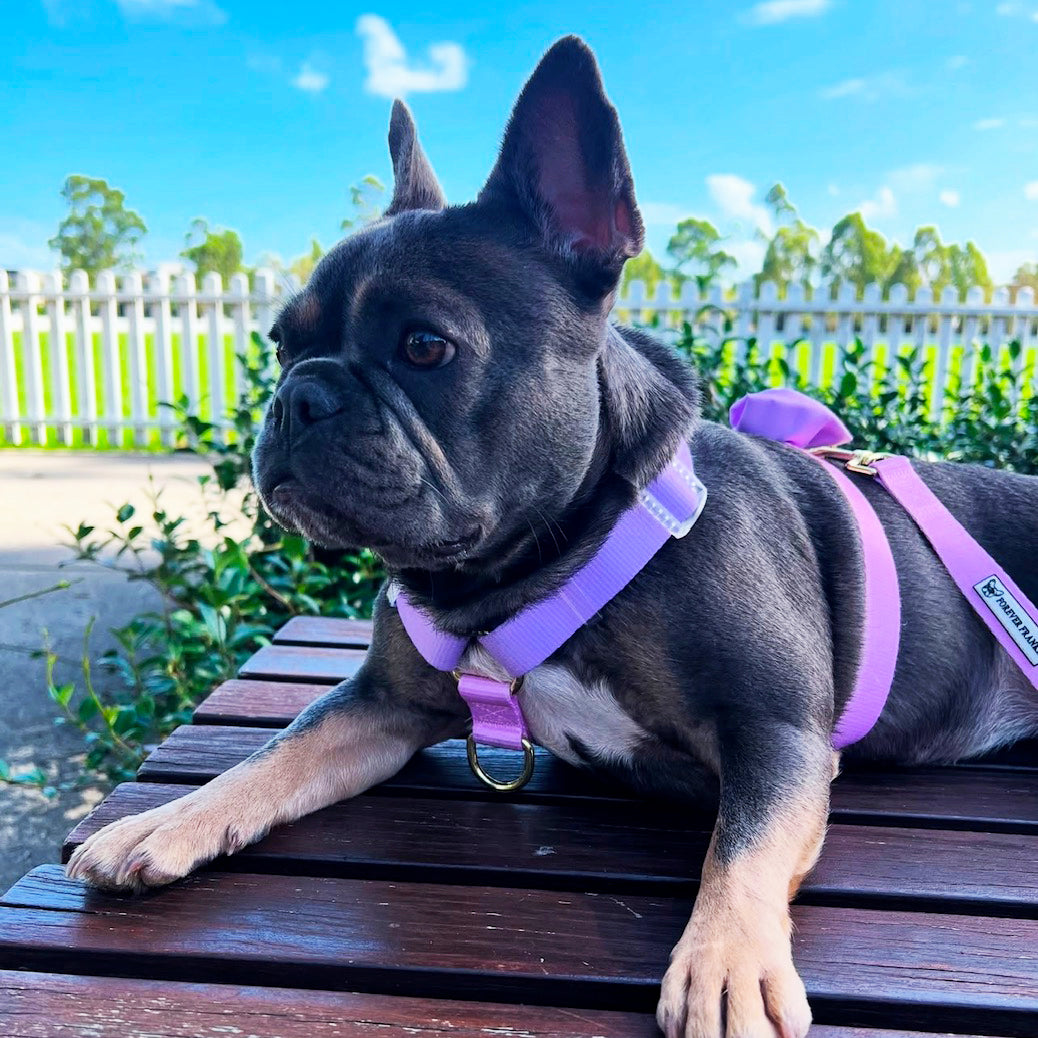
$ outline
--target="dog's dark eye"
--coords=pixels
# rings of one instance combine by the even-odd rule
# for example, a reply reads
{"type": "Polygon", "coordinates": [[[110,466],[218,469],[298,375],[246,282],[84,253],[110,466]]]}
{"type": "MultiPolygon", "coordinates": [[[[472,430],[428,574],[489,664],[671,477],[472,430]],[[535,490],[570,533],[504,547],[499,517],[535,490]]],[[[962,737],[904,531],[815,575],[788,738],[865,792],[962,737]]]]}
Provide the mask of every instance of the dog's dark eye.
{"type": "Polygon", "coordinates": [[[285,351],[282,342],[282,338],[280,330],[276,323],[268,333],[268,337],[275,345],[275,356],[279,366],[284,366],[285,360],[285,351]]]}
{"type": "Polygon", "coordinates": [[[443,366],[453,359],[456,350],[452,343],[436,333],[428,331],[413,331],[405,334],[401,346],[403,357],[411,365],[418,368],[429,369],[443,366]]]}

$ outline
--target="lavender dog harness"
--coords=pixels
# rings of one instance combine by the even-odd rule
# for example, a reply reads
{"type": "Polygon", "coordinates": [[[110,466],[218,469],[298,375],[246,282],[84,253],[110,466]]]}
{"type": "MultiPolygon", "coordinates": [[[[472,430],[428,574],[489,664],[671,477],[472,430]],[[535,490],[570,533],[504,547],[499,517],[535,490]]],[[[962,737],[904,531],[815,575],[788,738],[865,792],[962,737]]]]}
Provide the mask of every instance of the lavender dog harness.
{"type": "Polygon", "coordinates": [[[594,556],[549,597],[531,604],[493,630],[470,639],[439,630],[429,616],[412,604],[403,591],[397,591],[395,601],[402,623],[419,653],[436,669],[453,672],[472,715],[472,732],[468,740],[468,759],[475,774],[486,784],[502,792],[518,789],[527,782],[534,768],[533,748],[517,696],[524,675],[541,664],[631,582],[669,539],[685,537],[700,516],[707,499],[707,490],[696,476],[688,446],[683,443],[671,461],[621,516],[594,556]],[[477,746],[482,744],[524,751],[523,770],[517,779],[501,781],[487,774],[479,763],[477,746]],[[475,641],[511,679],[505,681],[457,670],[465,653],[475,641]]]}
{"type": "MultiPolygon", "coordinates": [[[[901,599],[893,556],[878,516],[848,472],[873,476],[908,511],[974,609],[1038,690],[1038,612],[1017,586],[945,508],[913,470],[908,459],[840,447],[852,438],[843,423],[824,405],[794,390],[774,389],[744,397],[731,408],[732,428],[796,446],[810,453],[838,483],[855,518],[863,552],[865,594],[861,650],[854,688],[833,732],[832,745],[839,750],[867,736],[881,714],[892,684],[900,642],[901,599]],[[842,469],[829,464],[830,459],[844,463],[842,469]]],[[[526,607],[493,630],[470,638],[443,631],[397,587],[389,595],[414,646],[432,667],[453,673],[472,716],[472,731],[468,739],[468,760],[475,774],[490,787],[505,792],[523,787],[533,773],[534,753],[518,697],[524,675],[540,665],[631,582],[667,541],[687,535],[706,504],[707,490],[696,476],[688,447],[683,443],[672,460],[621,516],[595,555],[550,596],[526,607]],[[523,769],[517,778],[502,781],[488,774],[478,761],[479,744],[523,751],[523,769]],[[508,677],[508,681],[458,670],[467,649],[478,644],[508,677]]]]}
{"type": "MultiPolygon", "coordinates": [[[[772,389],[743,398],[731,407],[731,424],[738,430],[782,441],[809,451],[820,460],[839,460],[846,471],[872,477],[909,513],[966,599],[1031,684],[1038,691],[1038,611],[1009,576],[955,518],[913,469],[909,458],[840,447],[852,438],[843,423],[821,403],[789,389],[772,389]]],[[[858,522],[864,560],[865,606],[860,664],[854,689],[833,734],[833,744],[838,750],[865,737],[878,719],[889,695],[898,653],[901,603],[896,571],[884,531],[870,504],[844,471],[825,463],[826,470],[837,479],[858,522]]]]}

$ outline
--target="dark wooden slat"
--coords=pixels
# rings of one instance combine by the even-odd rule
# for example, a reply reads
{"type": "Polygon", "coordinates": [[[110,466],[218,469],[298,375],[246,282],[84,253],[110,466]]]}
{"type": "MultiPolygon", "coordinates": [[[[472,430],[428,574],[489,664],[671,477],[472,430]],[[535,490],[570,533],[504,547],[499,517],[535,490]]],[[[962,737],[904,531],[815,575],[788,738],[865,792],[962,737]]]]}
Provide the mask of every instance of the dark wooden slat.
{"type": "Polygon", "coordinates": [[[193,712],[193,722],[197,724],[223,724],[278,728],[286,726],[307,706],[330,689],[327,684],[231,679],[218,686],[193,712]]]}
{"type": "MultiPolygon", "coordinates": [[[[316,875],[610,892],[692,893],[709,838],[709,825],[692,826],[671,807],[647,804],[538,805],[450,800],[361,797],[276,829],[259,843],[218,864],[239,871],[316,875]]],[[[922,908],[934,911],[1038,917],[1038,836],[832,825],[820,861],[803,888],[801,901],[815,903],[922,908]]],[[[191,791],[191,786],[125,783],[68,835],[63,860],[87,837],[114,820],[170,802],[191,791]]]]}
{"type": "MultiPolygon", "coordinates": [[[[847,772],[833,786],[833,817],[836,821],[863,824],[1030,833],[1038,833],[1038,772],[947,768],[882,772],[847,772]]],[[[462,741],[451,741],[419,753],[397,776],[377,788],[379,793],[536,802],[566,798],[597,799],[636,799],[621,787],[608,785],[539,751],[535,775],[523,792],[503,798],[489,792],[476,781],[468,767],[462,741]]],[[[193,783],[207,781],[258,749],[273,733],[265,728],[188,725],[179,728],[143,763],[138,776],[143,781],[193,783]]],[[[506,774],[515,763],[513,754],[491,750],[484,751],[488,765],[506,774]]]]}
{"type": "MultiPolygon", "coordinates": [[[[272,726],[285,726],[330,683],[335,683],[355,673],[360,664],[354,650],[338,647],[333,641],[321,646],[292,641],[282,642],[280,633],[275,639],[278,644],[259,650],[241,669],[241,676],[257,680],[236,682],[230,690],[221,685],[196,711],[195,718],[198,723],[215,723],[272,726]],[[263,687],[268,683],[286,689],[286,682],[297,683],[308,681],[319,683],[305,686],[313,690],[309,696],[300,691],[288,693],[281,700],[272,689],[263,687]]],[[[1016,770],[1038,770],[1038,740],[1024,740],[975,760],[962,762],[959,767],[1016,770]]],[[[283,631],[295,624],[316,624],[320,630],[326,624],[340,622],[315,618],[294,618],[283,631]]],[[[341,623],[356,624],[362,621],[341,621],[341,623]]]]}
{"type": "Polygon", "coordinates": [[[299,681],[329,684],[335,684],[355,674],[366,656],[366,649],[339,649],[276,644],[262,647],[240,668],[239,677],[278,681],[299,681]]]}
{"type": "MultiPolygon", "coordinates": [[[[648,1014],[465,1002],[311,990],[0,971],[0,1033],[6,1038],[153,1038],[222,1038],[236,1034],[264,1038],[407,1038],[450,1036],[457,1038],[487,1038],[491,1034],[526,1036],[530,1038],[659,1038],[653,1018],[648,1014]]],[[[830,1029],[831,1038],[865,1038],[845,1029],[830,1029]]],[[[888,1038],[887,1033],[871,1032],[877,1038],[888,1038]]]]}
{"type": "MultiPolygon", "coordinates": [[[[332,648],[365,648],[370,644],[372,625],[371,620],[351,620],[321,617],[294,617],[285,624],[274,637],[275,643],[289,645],[301,645],[332,648]]],[[[993,753],[984,758],[984,766],[1038,767],[1038,740],[1026,740],[1014,746],[993,753]]],[[[243,719],[227,723],[250,723],[247,719],[252,712],[248,699],[248,692],[243,690],[243,719]]],[[[281,716],[281,723],[288,724],[293,715],[281,716]]]]}
{"type": "MultiPolygon", "coordinates": [[[[162,1038],[225,1038],[232,1032],[263,1038],[435,1038],[448,1035],[458,1038],[486,1038],[493,1034],[530,1038],[659,1038],[652,1015],[602,1011],[480,1003],[294,989],[48,974],[0,970],[0,1032],[7,1038],[156,1038],[160,1026],[162,1038]]],[[[922,1038],[920,1032],[822,1026],[812,1028],[812,1038],[922,1038]]]]}
{"type": "MultiPolygon", "coordinates": [[[[184,725],[175,730],[165,742],[155,749],[139,769],[138,778],[149,782],[199,783],[207,781],[240,761],[263,745],[274,733],[271,729],[237,726],[184,725]]],[[[491,793],[474,778],[468,766],[463,741],[450,741],[421,752],[396,776],[377,788],[391,795],[416,793],[502,800],[499,795],[491,793]]],[[[538,762],[534,777],[518,797],[526,801],[556,799],[560,796],[600,799],[632,799],[632,795],[620,787],[607,784],[538,750],[538,762]]],[[[490,749],[485,756],[489,767],[498,767],[502,775],[515,765],[515,755],[490,749]]]]}
{"type": "MultiPolygon", "coordinates": [[[[211,977],[215,968],[229,981],[368,991],[406,990],[418,997],[480,998],[649,1011],[671,946],[683,928],[690,906],[688,899],[584,894],[305,877],[204,872],[145,898],[116,898],[89,890],[65,878],[58,866],[41,866],[9,890],[0,909],[0,966],[64,971],[196,980],[211,977]]],[[[937,1027],[1031,1036],[1038,1008],[1038,921],[796,906],[795,956],[821,1022],[857,1022],[889,1027],[937,1027]]]]}
{"type": "Polygon", "coordinates": [[[342,648],[367,648],[371,641],[372,629],[372,621],[335,618],[298,616],[289,620],[274,636],[275,643],[282,644],[335,647],[342,648]]]}

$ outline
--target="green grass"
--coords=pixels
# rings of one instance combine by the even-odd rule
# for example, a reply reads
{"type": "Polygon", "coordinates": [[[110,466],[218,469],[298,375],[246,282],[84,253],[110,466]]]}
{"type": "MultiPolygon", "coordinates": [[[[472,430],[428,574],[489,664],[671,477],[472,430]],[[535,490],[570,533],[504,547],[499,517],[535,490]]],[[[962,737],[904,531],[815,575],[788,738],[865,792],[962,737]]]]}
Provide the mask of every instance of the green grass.
{"type": "MultiPolygon", "coordinates": [[[[96,433],[97,443],[90,443],[86,429],[73,427],[71,443],[60,443],[57,427],[46,428],[45,443],[34,443],[29,435],[29,423],[22,422],[22,445],[49,448],[69,447],[108,450],[163,450],[160,430],[147,429],[141,441],[135,440],[133,429],[121,429],[113,432],[101,425],[96,433]]],[[[154,334],[145,334],[146,371],[146,417],[154,421],[169,412],[160,406],[157,379],[157,344],[154,334]]],[[[39,338],[45,415],[53,416],[58,398],[52,377],[53,348],[49,331],[41,331],[39,338]]],[[[77,337],[71,332],[66,335],[65,348],[70,378],[70,407],[73,420],[82,416],[81,395],[84,381],[75,347],[77,337]]],[[[123,419],[132,418],[131,363],[128,334],[123,333],[118,336],[119,380],[122,401],[120,412],[123,419]]],[[[102,335],[96,332],[92,337],[91,348],[95,374],[94,406],[100,423],[104,422],[105,385],[102,335]]],[[[28,409],[28,361],[21,333],[14,333],[14,352],[18,406],[23,415],[28,409]]],[[[172,399],[179,397],[186,389],[180,333],[172,334],[172,399]]],[[[233,368],[235,352],[233,335],[225,335],[223,344],[224,398],[228,405],[234,402],[233,368]]],[[[210,365],[207,335],[196,336],[197,362],[202,388],[208,384],[210,365]]],[[[211,397],[205,395],[197,411],[206,420],[214,420],[211,397]]],[[[4,429],[0,425],[0,446],[11,446],[4,429]]],[[[58,424],[50,417],[46,423],[52,427],[58,424]]]]}
{"type": "MultiPolygon", "coordinates": [[[[86,431],[73,427],[71,444],[60,444],[57,428],[47,428],[45,443],[32,444],[27,423],[22,423],[23,445],[51,448],[66,447],[111,450],[163,450],[159,430],[146,430],[142,441],[135,441],[133,429],[122,429],[113,433],[102,425],[96,432],[96,443],[89,442],[86,431]]],[[[147,418],[158,419],[167,409],[160,408],[156,370],[156,340],[153,334],[145,335],[147,366],[147,418]]],[[[40,344],[45,414],[53,415],[56,399],[51,376],[52,346],[49,332],[41,331],[40,344]]],[[[120,363],[119,374],[122,398],[121,417],[131,418],[131,378],[128,334],[120,334],[118,339],[120,363]]],[[[75,333],[66,335],[65,347],[70,375],[71,408],[73,419],[81,415],[80,394],[83,381],[75,351],[75,333]]],[[[95,405],[98,416],[104,414],[105,389],[102,337],[96,332],[91,344],[95,373],[95,405]]],[[[18,400],[20,411],[25,414],[28,398],[26,360],[22,336],[16,333],[14,337],[18,400]]],[[[235,401],[233,371],[235,360],[233,335],[225,335],[223,343],[224,382],[224,401],[229,406],[235,401]]],[[[172,334],[172,379],[174,400],[186,389],[180,332],[172,334]]],[[[831,341],[822,345],[821,379],[823,385],[831,385],[838,364],[839,348],[831,341]]],[[[810,375],[811,345],[806,340],[793,344],[791,366],[805,381],[810,375]]],[[[210,361],[207,335],[198,335],[196,339],[196,363],[202,388],[209,384],[210,361]]],[[[778,361],[789,352],[790,346],[774,340],[768,350],[770,382],[778,386],[783,380],[778,361]]],[[[884,339],[877,339],[873,352],[876,380],[884,378],[890,363],[889,346],[884,339]]],[[[954,388],[960,381],[965,351],[960,345],[950,350],[947,386],[954,388]]],[[[1038,367],[1038,348],[1030,348],[1024,358],[1025,384],[1033,385],[1038,367]]],[[[936,368],[937,346],[931,342],[925,347],[927,380],[932,380],[936,368]]],[[[208,421],[215,420],[211,395],[204,395],[196,413],[208,421]]],[[[0,447],[11,445],[0,426],[0,447]]],[[[729,364],[734,364],[734,345],[728,350],[729,364]]]]}

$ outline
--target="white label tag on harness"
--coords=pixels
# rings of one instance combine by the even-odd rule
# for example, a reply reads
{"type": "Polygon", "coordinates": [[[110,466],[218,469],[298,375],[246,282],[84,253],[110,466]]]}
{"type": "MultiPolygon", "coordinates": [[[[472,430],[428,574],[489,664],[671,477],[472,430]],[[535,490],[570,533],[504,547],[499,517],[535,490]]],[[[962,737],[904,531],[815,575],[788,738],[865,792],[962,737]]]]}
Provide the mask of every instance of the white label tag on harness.
{"type": "Polygon", "coordinates": [[[997,576],[993,575],[976,583],[974,589],[1031,664],[1038,667],[1038,620],[1030,616],[997,576]]]}

